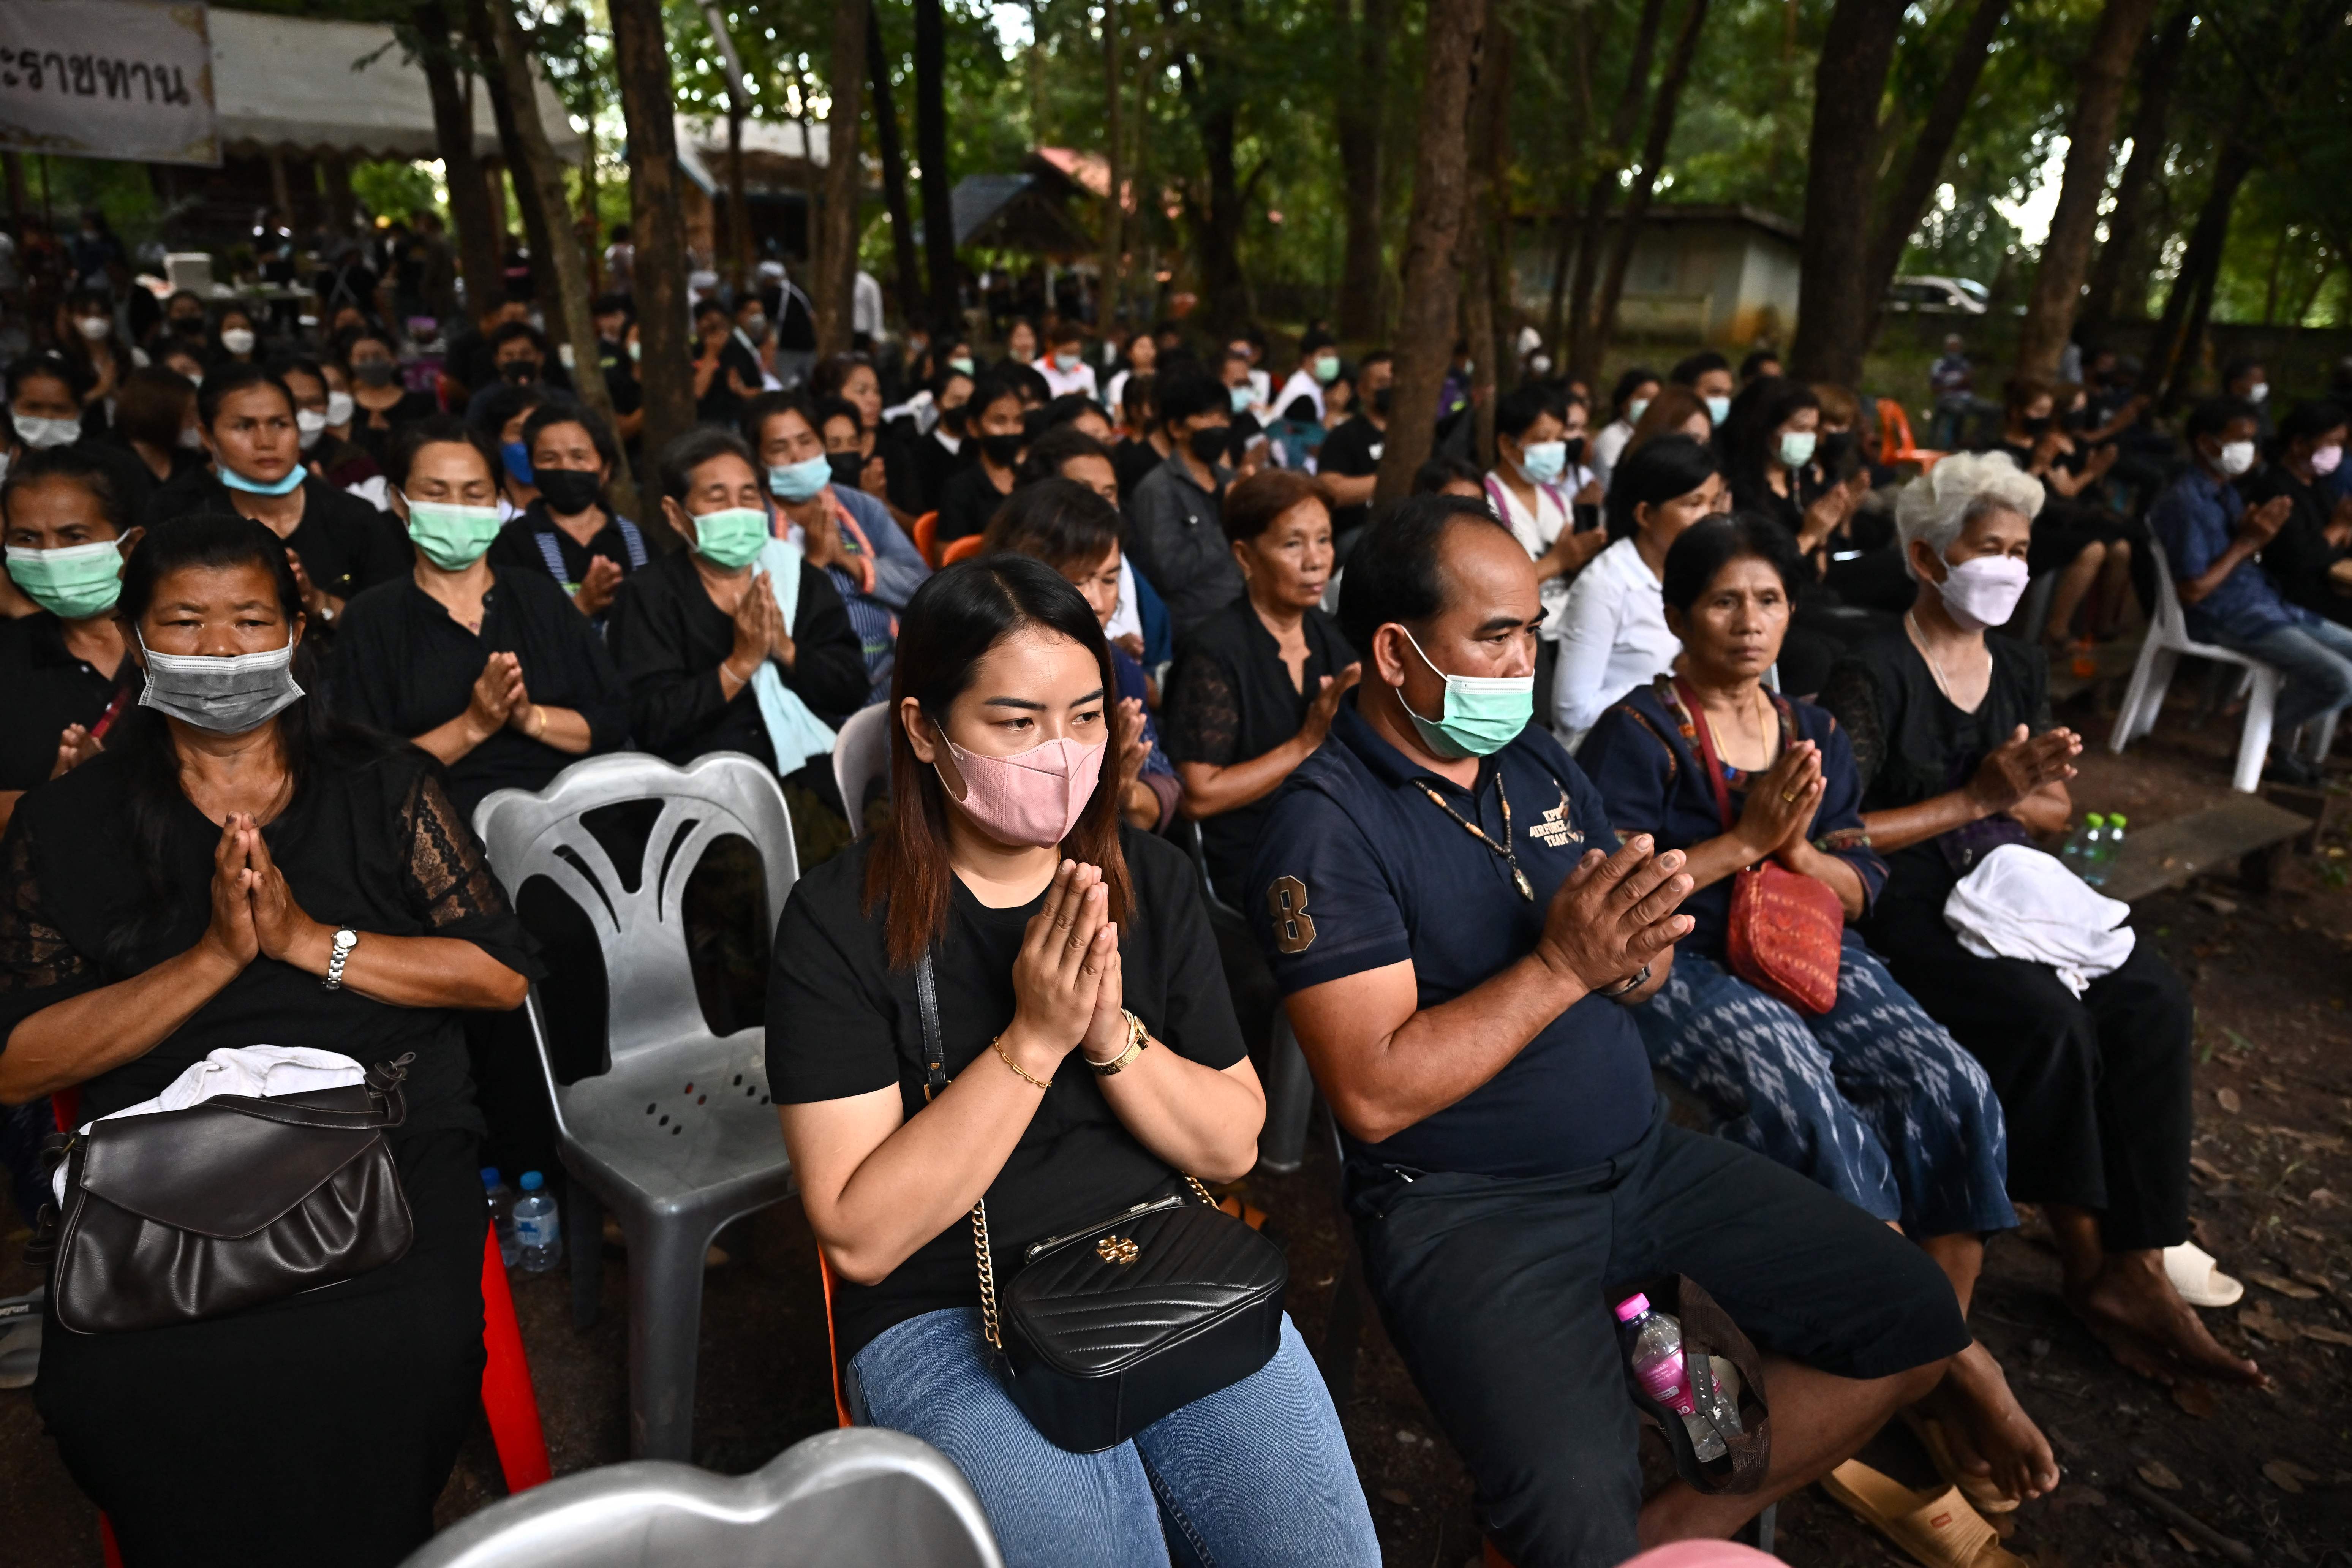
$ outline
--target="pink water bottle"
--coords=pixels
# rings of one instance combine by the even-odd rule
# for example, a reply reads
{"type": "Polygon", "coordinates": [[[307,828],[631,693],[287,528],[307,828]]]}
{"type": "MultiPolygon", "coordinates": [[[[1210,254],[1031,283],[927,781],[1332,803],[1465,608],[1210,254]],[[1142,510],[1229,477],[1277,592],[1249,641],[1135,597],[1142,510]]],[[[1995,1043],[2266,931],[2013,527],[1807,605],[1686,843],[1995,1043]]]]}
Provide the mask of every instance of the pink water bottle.
{"type": "Polygon", "coordinates": [[[1653,1310],[1646,1296],[1638,1293],[1615,1305],[1615,1315],[1627,1332],[1629,1363],[1640,1385],[1652,1399],[1687,1417],[1696,1414],[1685,1361],[1679,1325],[1673,1317],[1653,1310]]]}

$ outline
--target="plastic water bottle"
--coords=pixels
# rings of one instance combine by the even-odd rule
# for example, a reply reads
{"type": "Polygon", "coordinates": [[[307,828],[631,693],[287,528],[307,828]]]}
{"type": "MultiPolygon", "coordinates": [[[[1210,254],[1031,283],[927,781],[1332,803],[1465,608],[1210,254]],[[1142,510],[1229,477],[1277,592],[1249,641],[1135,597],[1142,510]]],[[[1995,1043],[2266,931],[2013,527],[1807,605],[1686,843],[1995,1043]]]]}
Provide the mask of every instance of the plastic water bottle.
{"type": "MultiPolygon", "coordinates": [[[[1685,1358],[1678,1321],[1672,1316],[1653,1310],[1645,1295],[1637,1294],[1617,1304],[1615,1311],[1627,1341],[1627,1355],[1637,1382],[1654,1401],[1681,1414],[1697,1458],[1706,1462],[1721,1457],[1727,1451],[1719,1435],[1699,1411],[1685,1358]]],[[[1715,1393],[1711,1376],[1707,1387],[1715,1393]]],[[[1737,1429],[1736,1415],[1730,1424],[1737,1429]]]]}
{"type": "Polygon", "coordinates": [[[515,1234],[514,1215],[517,1195],[513,1188],[504,1182],[498,1167],[483,1167],[480,1173],[485,1190],[491,1224],[497,1238],[503,1264],[510,1269],[516,1265],[519,1254],[515,1234]]]}
{"type": "Polygon", "coordinates": [[[2063,865],[2079,878],[2084,878],[2085,870],[2085,837],[2088,830],[2087,825],[2074,828],[2063,846],[2059,857],[2063,865]]]}
{"type": "Polygon", "coordinates": [[[2108,880],[2114,866],[2120,858],[2125,841],[2127,819],[2123,814],[2109,814],[2108,829],[2095,868],[2096,875],[2091,879],[2093,886],[2104,886],[2108,880]]]}
{"type": "Polygon", "coordinates": [[[520,1267],[527,1273],[549,1272],[562,1260],[562,1246],[559,1206],[553,1195],[545,1190],[541,1173],[529,1170],[521,1177],[521,1196],[513,1206],[513,1226],[518,1247],[520,1267]]]}
{"type": "Polygon", "coordinates": [[[2099,863],[2105,841],[2105,817],[2100,814],[2091,813],[2086,816],[2076,855],[2068,864],[2084,882],[2095,886],[2104,874],[2099,863]]]}

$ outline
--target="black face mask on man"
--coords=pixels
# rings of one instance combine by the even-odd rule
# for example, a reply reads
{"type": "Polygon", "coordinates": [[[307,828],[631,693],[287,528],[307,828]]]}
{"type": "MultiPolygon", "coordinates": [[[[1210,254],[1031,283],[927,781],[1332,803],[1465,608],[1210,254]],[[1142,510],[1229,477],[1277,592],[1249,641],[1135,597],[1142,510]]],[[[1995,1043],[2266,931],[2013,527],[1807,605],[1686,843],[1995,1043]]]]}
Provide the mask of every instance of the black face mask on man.
{"type": "Polygon", "coordinates": [[[1193,429],[1187,437],[1187,447],[1192,456],[1203,464],[1215,464],[1223,461],[1230,446],[1231,433],[1228,426],[1210,426],[1193,429]]]}
{"type": "Polygon", "coordinates": [[[558,469],[534,466],[534,484],[551,512],[565,516],[577,516],[596,503],[601,491],[601,480],[596,473],[590,470],[558,469]]]}
{"type": "Polygon", "coordinates": [[[863,470],[865,458],[856,451],[828,453],[827,460],[831,472],[833,484],[837,487],[857,489],[863,470]]]}
{"type": "Polygon", "coordinates": [[[501,380],[509,384],[522,384],[539,380],[540,366],[537,361],[525,359],[502,362],[498,368],[501,380]]]}
{"type": "Polygon", "coordinates": [[[979,438],[982,453],[989,462],[999,468],[1009,468],[1016,464],[1028,437],[1024,433],[992,434],[985,433],[979,438]]]}

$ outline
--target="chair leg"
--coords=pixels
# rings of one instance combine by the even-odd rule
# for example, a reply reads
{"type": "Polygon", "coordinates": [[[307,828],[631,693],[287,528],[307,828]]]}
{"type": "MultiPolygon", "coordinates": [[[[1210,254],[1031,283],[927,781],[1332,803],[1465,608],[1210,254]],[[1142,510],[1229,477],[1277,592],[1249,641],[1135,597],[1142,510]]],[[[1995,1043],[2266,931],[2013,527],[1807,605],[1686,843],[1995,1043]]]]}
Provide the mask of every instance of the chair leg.
{"type": "Polygon", "coordinates": [[[565,1216],[572,1321],[576,1330],[593,1327],[600,1314],[603,1260],[603,1208],[595,1195],[583,1183],[575,1179],[567,1184],[565,1216]]]}
{"type": "Polygon", "coordinates": [[[2133,738],[2141,738],[2151,732],[2160,714],[2171,681],[2178,669],[2179,655],[2177,649],[2159,647],[2150,667],[2150,679],[2136,715],[2133,738]]]}
{"type": "Polygon", "coordinates": [[[2278,673],[2266,668],[2254,671],[2253,690],[2248,704],[2231,787],[2244,794],[2257,791],[2271,740],[2276,702],[2282,682],[2278,673]]]}
{"type": "Polygon", "coordinates": [[[1769,1555],[1775,1555],[1775,1538],[1777,1531],[1777,1503],[1766,1505],[1754,1521],[1756,1549],[1769,1555]]]}
{"type": "Polygon", "coordinates": [[[494,1234],[486,1234],[482,1288],[485,1319],[485,1366],[480,1394],[510,1496],[548,1480],[552,1473],[505,1267],[494,1234]]]}
{"type": "Polygon", "coordinates": [[[1260,1142],[1260,1167],[1273,1173],[1288,1174],[1300,1168],[1314,1098],[1313,1079],[1285,1013],[1277,1006],[1268,1052],[1265,1121],[1260,1142]]]}
{"type": "Polygon", "coordinates": [[[628,1251],[631,1458],[690,1461],[704,1259],[714,1228],[703,1223],[623,1216],[628,1251]]]}
{"type": "Polygon", "coordinates": [[[2110,735],[2109,748],[2112,752],[2120,754],[2136,736],[2138,711],[2146,698],[2158,652],[2151,631],[2148,641],[2144,644],[2135,666],[2110,735]]]}

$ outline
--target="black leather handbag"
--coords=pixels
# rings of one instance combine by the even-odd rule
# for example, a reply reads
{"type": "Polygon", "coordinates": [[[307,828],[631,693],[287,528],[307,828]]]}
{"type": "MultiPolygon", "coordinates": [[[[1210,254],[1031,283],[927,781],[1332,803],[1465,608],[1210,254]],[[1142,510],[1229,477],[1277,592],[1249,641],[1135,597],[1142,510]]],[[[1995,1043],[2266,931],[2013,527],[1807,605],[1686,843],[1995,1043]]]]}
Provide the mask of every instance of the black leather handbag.
{"type": "Polygon", "coordinates": [[[405,1119],[401,1086],[410,1057],[368,1069],[364,1084],[284,1097],[215,1096],[183,1110],[98,1121],[66,1147],[67,1183],[51,1287],[58,1321],[71,1332],[96,1334],[152,1329],[212,1318],[349,1279],[401,1258],[413,1242],[414,1224],[384,1132],[405,1119]]]}
{"type": "MultiPolygon", "coordinates": [[[[1014,1399],[1040,1433],[1064,1450],[1086,1454],[1112,1448],[1169,1414],[1252,1374],[1270,1361],[1279,1345],[1288,1274],[1285,1254],[1258,1231],[1220,1209],[1197,1179],[1182,1177],[1197,1203],[1180,1192],[1141,1202],[1093,1224],[1036,1242],[1024,1251],[1021,1268],[999,1293],[992,1256],[984,1199],[971,1213],[984,1329],[1014,1399]]],[[[918,964],[918,995],[925,1040],[927,1099],[946,1087],[932,969],[928,952],[918,964]]]]}

